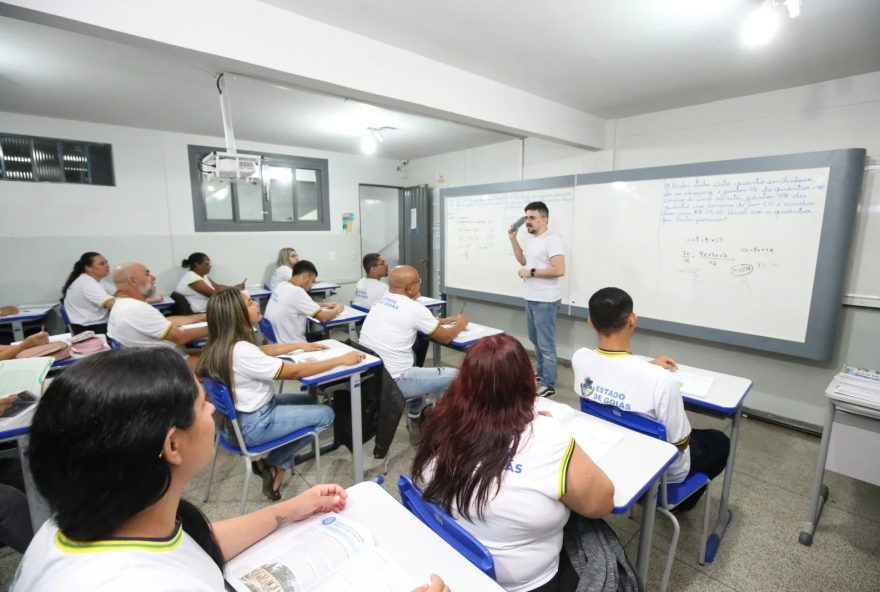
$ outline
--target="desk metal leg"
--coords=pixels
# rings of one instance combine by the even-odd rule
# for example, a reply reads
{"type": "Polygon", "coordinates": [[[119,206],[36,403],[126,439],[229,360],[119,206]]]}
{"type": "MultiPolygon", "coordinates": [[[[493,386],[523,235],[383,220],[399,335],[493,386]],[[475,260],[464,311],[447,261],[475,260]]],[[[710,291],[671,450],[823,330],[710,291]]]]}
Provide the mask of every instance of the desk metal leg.
{"type": "Polygon", "coordinates": [[[356,323],[351,321],[348,325],[348,337],[353,341],[358,342],[358,336],[356,328],[356,323]]]}
{"type": "Polygon", "coordinates": [[[354,485],[363,481],[363,451],[361,389],[361,373],[356,373],[350,376],[350,385],[351,395],[350,399],[352,424],[351,428],[352,442],[353,470],[354,485]]]}
{"type": "Polygon", "coordinates": [[[703,559],[704,563],[712,563],[728,526],[731,522],[733,513],[729,508],[729,494],[734,472],[735,461],[740,427],[742,416],[742,409],[740,405],[733,416],[730,437],[730,449],[726,467],[718,513],[717,522],[713,533],[709,535],[706,544],[705,555],[703,559]]]}
{"type": "Polygon", "coordinates": [[[25,337],[23,329],[23,325],[22,321],[14,321],[11,323],[13,332],[13,341],[22,341],[25,337]]]}
{"type": "Polygon", "coordinates": [[[639,545],[636,566],[637,572],[646,588],[649,565],[655,514],[656,510],[658,490],[660,479],[658,478],[644,495],[641,502],[642,506],[642,510],[641,529],[639,535],[639,545]]]}
{"type": "Polygon", "coordinates": [[[799,535],[799,543],[808,546],[812,544],[815,529],[828,496],[828,489],[823,483],[825,468],[830,441],[833,422],[836,411],[836,406],[829,398],[821,439],[819,455],[811,495],[808,517],[803,529],[799,535]]]}
{"type": "Polygon", "coordinates": [[[432,354],[433,358],[433,366],[438,368],[440,364],[441,352],[441,344],[438,342],[432,340],[432,344],[433,352],[432,354]]]}
{"type": "Polygon", "coordinates": [[[50,513],[47,503],[38,492],[34,482],[32,474],[30,470],[28,458],[29,442],[29,437],[25,435],[18,438],[17,443],[22,470],[26,496],[33,530],[36,533],[45,521],[49,519],[50,513]]]}

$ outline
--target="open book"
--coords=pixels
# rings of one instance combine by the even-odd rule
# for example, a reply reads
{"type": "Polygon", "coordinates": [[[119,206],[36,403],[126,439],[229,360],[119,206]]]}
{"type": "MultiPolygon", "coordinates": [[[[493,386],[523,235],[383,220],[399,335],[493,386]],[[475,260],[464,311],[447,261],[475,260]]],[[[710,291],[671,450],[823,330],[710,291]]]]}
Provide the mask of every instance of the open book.
{"type": "Polygon", "coordinates": [[[567,405],[544,398],[537,398],[535,404],[535,411],[545,411],[562,424],[571,434],[575,441],[594,462],[598,463],[600,459],[618,443],[623,437],[620,432],[597,423],[587,420],[582,412],[567,405]]]}
{"type": "MultiPolygon", "coordinates": [[[[0,396],[11,394],[16,394],[22,391],[28,391],[38,397],[42,391],[42,384],[53,362],[52,358],[40,357],[32,358],[0,361],[0,396]]],[[[27,426],[31,423],[31,417],[36,406],[32,405],[23,411],[11,417],[0,418],[0,431],[5,431],[27,426]]]]}
{"type": "Polygon", "coordinates": [[[226,579],[237,592],[410,592],[421,584],[403,570],[393,557],[375,546],[375,542],[368,530],[359,524],[338,514],[331,513],[314,516],[305,521],[286,525],[240,554],[228,563],[225,571],[226,579]]]}

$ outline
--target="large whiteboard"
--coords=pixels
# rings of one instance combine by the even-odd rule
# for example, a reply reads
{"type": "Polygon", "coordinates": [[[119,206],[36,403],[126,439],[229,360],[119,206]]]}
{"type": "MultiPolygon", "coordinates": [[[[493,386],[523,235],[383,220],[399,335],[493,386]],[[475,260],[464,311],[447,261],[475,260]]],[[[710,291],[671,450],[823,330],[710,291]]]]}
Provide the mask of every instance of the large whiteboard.
{"type": "Polygon", "coordinates": [[[510,304],[521,304],[524,292],[505,230],[520,215],[526,202],[541,199],[549,204],[552,230],[562,236],[566,249],[567,281],[562,285],[565,313],[586,317],[588,297],[602,286],[619,286],[633,295],[642,328],[815,359],[830,359],[842,301],[843,286],[864,165],[865,150],[852,149],[580,175],[571,182],[566,177],[444,190],[441,194],[444,223],[444,292],[510,304]]]}

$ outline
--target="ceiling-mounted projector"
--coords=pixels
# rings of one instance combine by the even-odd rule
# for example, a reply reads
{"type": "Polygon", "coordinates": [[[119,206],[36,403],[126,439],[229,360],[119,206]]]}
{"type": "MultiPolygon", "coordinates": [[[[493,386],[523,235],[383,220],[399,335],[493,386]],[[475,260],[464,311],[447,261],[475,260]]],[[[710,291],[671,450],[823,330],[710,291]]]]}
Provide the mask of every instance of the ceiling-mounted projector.
{"type": "Polygon", "coordinates": [[[258,184],[260,180],[261,162],[261,156],[236,153],[220,152],[213,152],[202,158],[202,171],[209,176],[208,181],[231,182],[243,182],[258,184]]]}

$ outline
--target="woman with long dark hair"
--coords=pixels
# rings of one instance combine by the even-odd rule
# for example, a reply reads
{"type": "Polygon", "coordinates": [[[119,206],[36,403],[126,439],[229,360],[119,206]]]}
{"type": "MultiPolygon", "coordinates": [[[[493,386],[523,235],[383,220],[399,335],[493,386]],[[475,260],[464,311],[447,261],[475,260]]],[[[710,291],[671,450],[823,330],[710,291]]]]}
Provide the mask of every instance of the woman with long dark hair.
{"type": "Polygon", "coordinates": [[[276,268],[268,284],[270,290],[274,290],[278,284],[291,280],[293,267],[300,260],[295,249],[290,247],[286,247],[279,250],[276,262],[276,268]]]}
{"type": "MultiPolygon", "coordinates": [[[[194,252],[181,262],[181,266],[187,270],[176,286],[175,291],[185,297],[190,305],[193,313],[201,313],[206,311],[208,298],[217,291],[229,287],[216,281],[209,277],[212,268],[211,259],[203,252],[194,252]]],[[[245,288],[246,278],[234,286],[240,290],[245,288]]]]}
{"type": "MultiPolygon", "coordinates": [[[[197,368],[198,374],[223,383],[228,387],[236,408],[243,437],[250,447],[272,441],[303,427],[313,426],[320,432],[333,424],[334,412],[328,405],[319,405],[312,394],[273,394],[273,380],[297,379],[327,371],[337,366],[357,364],[365,357],[361,351],[351,351],[328,359],[294,364],[276,357],[297,350],[314,351],[325,349],[322,345],[298,342],[256,346],[253,327],[261,318],[259,307],[246,291],[228,288],[216,292],[208,301],[207,318],[210,340],[203,350],[197,368]]],[[[308,443],[306,438],[271,451],[266,458],[252,464],[254,472],[263,478],[263,493],[271,499],[279,499],[285,471],[291,468],[295,452],[308,443]]]]}
{"type": "Polygon", "coordinates": [[[286,522],[301,520],[317,512],[343,510],[347,492],[338,485],[318,485],[289,500],[240,517],[211,524],[198,509],[180,498],[188,482],[212,460],[214,448],[214,409],[180,355],[166,348],[125,348],[92,356],[80,361],[51,382],[34,415],[30,438],[30,462],[36,487],[48,503],[53,515],[33,537],[11,589],[24,592],[120,590],[155,590],[222,591],[224,563],[286,522]]]}
{"type": "Polygon", "coordinates": [[[571,510],[590,518],[607,515],[613,507],[613,484],[555,419],[535,412],[536,384],[530,360],[521,344],[511,336],[501,335],[481,339],[467,351],[454,381],[423,425],[420,443],[413,464],[414,481],[424,488],[424,497],[440,506],[487,547],[493,556],[497,580],[508,592],[576,590],[577,578],[562,548],[563,530],[571,510]]]}
{"type": "Polygon", "coordinates": [[[71,330],[76,334],[89,330],[99,333],[106,333],[110,310],[116,299],[101,282],[109,275],[110,269],[107,259],[98,252],[86,252],[77,260],[62,289],[63,304],[71,325],[71,330]]]}

